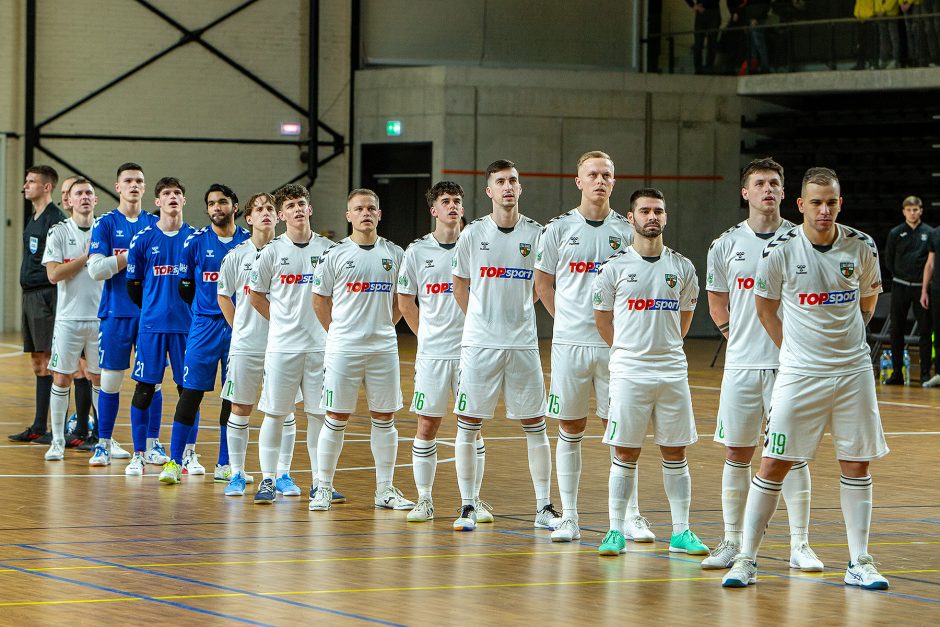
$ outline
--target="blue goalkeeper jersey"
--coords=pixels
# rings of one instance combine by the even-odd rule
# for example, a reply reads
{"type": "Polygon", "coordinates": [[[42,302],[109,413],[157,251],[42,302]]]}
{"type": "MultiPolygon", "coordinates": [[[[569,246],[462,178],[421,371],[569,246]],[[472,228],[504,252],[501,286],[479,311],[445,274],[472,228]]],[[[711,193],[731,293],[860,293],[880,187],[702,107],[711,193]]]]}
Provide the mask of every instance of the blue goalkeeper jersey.
{"type": "MultiPolygon", "coordinates": [[[[117,208],[96,219],[92,227],[89,251],[89,256],[97,254],[107,257],[128,252],[131,241],[137,233],[157,222],[158,217],[143,211],[132,221],[127,219],[117,208]]],[[[126,288],[126,270],[122,270],[110,278],[105,280],[97,317],[104,319],[109,317],[128,318],[137,318],[140,314],[140,309],[131,301],[126,288]]]]}
{"type": "Polygon", "coordinates": [[[218,305],[218,279],[223,259],[231,250],[250,237],[249,231],[241,227],[237,227],[233,237],[228,242],[222,242],[210,225],[193,232],[184,242],[183,268],[180,278],[194,280],[196,291],[192,306],[192,313],[198,315],[221,316],[222,312],[218,305]]]}
{"type": "Polygon", "coordinates": [[[185,268],[184,247],[185,240],[196,229],[184,223],[178,232],[172,235],[165,233],[155,225],[145,228],[131,241],[127,269],[127,280],[142,280],[143,291],[139,329],[140,333],[188,333],[192,318],[190,305],[179,296],[178,285],[185,268]]]}

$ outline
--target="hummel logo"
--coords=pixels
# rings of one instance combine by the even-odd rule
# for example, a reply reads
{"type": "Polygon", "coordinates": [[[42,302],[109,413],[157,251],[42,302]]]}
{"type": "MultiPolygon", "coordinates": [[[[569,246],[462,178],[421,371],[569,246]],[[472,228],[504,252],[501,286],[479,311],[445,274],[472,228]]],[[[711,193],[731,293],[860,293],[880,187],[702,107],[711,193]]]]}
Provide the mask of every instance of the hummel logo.
{"type": "Polygon", "coordinates": [[[568,241],[568,244],[573,246],[578,245],[579,245],[580,241],[579,242],[579,237],[575,236],[571,236],[568,241]]]}
{"type": "Polygon", "coordinates": [[[428,268],[432,268],[435,267],[434,262],[432,259],[426,259],[425,262],[426,266],[424,267],[428,268]]]}
{"type": "Polygon", "coordinates": [[[345,264],[344,268],[347,269],[354,269],[355,265],[354,261],[350,260],[345,262],[345,264]]]}
{"type": "Polygon", "coordinates": [[[252,264],[249,262],[245,262],[247,263],[243,264],[243,271],[245,271],[247,272],[251,270],[252,264]]]}
{"type": "Polygon", "coordinates": [[[796,274],[800,275],[804,275],[807,274],[806,269],[806,265],[800,264],[801,265],[797,265],[797,270],[796,274]]]}
{"type": "Polygon", "coordinates": [[[69,238],[68,242],[70,246],[71,245],[75,245],[76,244],[76,240],[73,238],[69,238]]]}
{"type": "Polygon", "coordinates": [[[124,231],[119,229],[115,231],[115,236],[118,237],[122,237],[124,236],[123,232],[124,231]]]}
{"type": "Polygon", "coordinates": [[[480,250],[485,251],[489,251],[489,242],[481,242],[480,250]]]}
{"type": "Polygon", "coordinates": [[[153,255],[159,254],[159,246],[153,246],[151,250],[151,254],[155,254],[153,255]]]}
{"type": "Polygon", "coordinates": [[[734,261],[744,261],[745,259],[745,252],[741,251],[739,252],[735,252],[734,254],[735,256],[734,261]]]}
{"type": "Polygon", "coordinates": [[[628,275],[627,282],[629,282],[633,283],[637,282],[636,276],[638,275],[632,273],[628,275]]]}
{"type": "Polygon", "coordinates": [[[290,263],[288,257],[282,257],[280,263],[280,265],[287,265],[290,263]]]}
{"type": "Polygon", "coordinates": [[[214,258],[214,250],[210,249],[209,249],[207,250],[206,251],[206,257],[209,258],[214,258]]]}

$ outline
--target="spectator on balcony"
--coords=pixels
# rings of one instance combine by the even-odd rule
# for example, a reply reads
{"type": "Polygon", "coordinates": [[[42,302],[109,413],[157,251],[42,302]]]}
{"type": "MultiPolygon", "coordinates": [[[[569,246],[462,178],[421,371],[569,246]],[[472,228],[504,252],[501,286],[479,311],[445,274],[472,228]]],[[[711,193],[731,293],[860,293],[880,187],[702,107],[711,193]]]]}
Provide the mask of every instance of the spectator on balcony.
{"type": "Polygon", "coordinates": [[[937,59],[937,46],[936,35],[932,18],[924,18],[923,16],[927,11],[929,0],[901,0],[899,4],[900,10],[904,17],[907,40],[908,52],[907,58],[909,67],[926,67],[937,59]]]}
{"type": "Polygon", "coordinates": [[[693,61],[696,74],[707,74],[713,72],[715,58],[717,50],[717,39],[721,22],[721,18],[719,0],[685,0],[695,14],[694,25],[693,61]],[[703,47],[705,51],[705,56],[703,64],[703,47]]]}
{"type": "Polygon", "coordinates": [[[875,7],[875,0],[855,0],[854,15],[857,21],[856,34],[856,63],[853,69],[858,70],[875,67],[877,63],[876,47],[873,43],[873,38],[876,29],[870,19],[874,17],[875,7]]]}
{"type": "Polygon", "coordinates": [[[896,18],[900,13],[898,0],[874,0],[874,12],[876,17],[890,19],[882,19],[877,21],[877,26],[879,37],[879,53],[880,57],[878,65],[879,69],[896,69],[899,56],[900,38],[898,24],[896,18]]]}
{"type": "Polygon", "coordinates": [[[772,71],[766,40],[766,28],[760,28],[767,23],[770,10],[770,0],[743,0],[740,5],[743,5],[744,23],[749,26],[750,58],[750,68],[754,68],[756,61],[757,72],[764,73],[772,71]]]}

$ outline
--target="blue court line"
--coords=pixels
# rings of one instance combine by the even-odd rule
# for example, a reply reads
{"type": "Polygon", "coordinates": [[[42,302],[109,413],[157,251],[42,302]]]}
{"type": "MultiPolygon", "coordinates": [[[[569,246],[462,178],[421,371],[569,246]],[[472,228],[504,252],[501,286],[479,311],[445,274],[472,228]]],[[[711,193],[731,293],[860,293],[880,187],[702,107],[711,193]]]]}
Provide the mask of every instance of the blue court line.
{"type": "Polygon", "coordinates": [[[101,565],[110,566],[133,572],[148,574],[185,583],[193,584],[259,599],[269,600],[293,606],[322,612],[333,615],[391,627],[406,627],[405,625],[319,606],[308,604],[271,595],[265,595],[222,585],[147,569],[113,563],[95,558],[78,556],[42,548],[26,544],[20,544],[20,548],[39,551],[69,558],[73,558],[101,565]]]}
{"type": "Polygon", "coordinates": [[[109,587],[71,579],[64,577],[47,573],[31,571],[0,563],[0,567],[16,571],[24,574],[37,576],[56,581],[68,583],[101,591],[108,592],[131,598],[144,600],[177,608],[226,619],[242,623],[267,627],[275,626],[243,618],[221,613],[181,603],[129,592],[109,587]]]}

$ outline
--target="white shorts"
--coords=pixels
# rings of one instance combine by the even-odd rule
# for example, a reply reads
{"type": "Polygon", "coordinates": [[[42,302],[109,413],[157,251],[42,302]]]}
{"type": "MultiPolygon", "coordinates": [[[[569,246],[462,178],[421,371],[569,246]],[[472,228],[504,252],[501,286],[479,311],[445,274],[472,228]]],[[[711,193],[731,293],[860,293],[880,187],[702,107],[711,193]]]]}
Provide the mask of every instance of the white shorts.
{"type": "Polygon", "coordinates": [[[687,446],[698,441],[687,378],[659,379],[614,378],[610,381],[610,414],[603,440],[605,444],[625,448],[642,448],[650,420],[653,422],[654,440],[657,445],[670,447],[687,446]]]}
{"type": "Polygon", "coordinates": [[[338,413],[351,414],[356,408],[360,384],[364,383],[367,402],[370,411],[377,413],[393,413],[403,407],[400,380],[400,366],[397,353],[350,354],[344,353],[326,353],[321,404],[326,410],[338,413]]]}
{"type": "Polygon", "coordinates": [[[269,415],[282,416],[295,412],[295,406],[300,400],[297,392],[302,392],[302,397],[305,401],[304,413],[316,415],[324,415],[324,409],[315,403],[320,397],[322,388],[324,352],[292,353],[269,353],[264,358],[264,377],[261,396],[257,409],[269,415]]]}
{"type": "Polygon", "coordinates": [[[882,457],[889,452],[884,436],[876,398],[874,378],[871,369],[858,373],[829,377],[816,377],[794,374],[778,374],[765,433],[763,456],[792,461],[808,461],[813,459],[819,443],[828,425],[834,442],[837,459],[847,461],[867,461],[882,457]]]}
{"type": "Polygon", "coordinates": [[[762,425],[771,405],[771,397],[776,377],[776,369],[726,369],[723,374],[720,396],[716,430],[713,440],[729,447],[753,447],[762,442],[762,425]]]}
{"type": "Polygon", "coordinates": [[[593,390],[596,401],[596,414],[602,419],[606,419],[608,414],[609,380],[609,355],[610,351],[609,347],[561,345],[552,344],[551,351],[552,373],[547,408],[547,416],[564,420],[578,420],[587,416],[590,412],[589,401],[593,390]]]}
{"type": "Polygon", "coordinates": [[[221,398],[240,405],[253,405],[257,402],[259,389],[263,381],[265,354],[229,354],[226,370],[226,380],[223,384],[221,398]]]}
{"type": "Polygon", "coordinates": [[[418,357],[415,361],[415,379],[414,392],[410,412],[429,417],[442,417],[448,413],[450,394],[456,399],[459,376],[459,359],[437,359],[418,357]]]}
{"type": "Polygon", "coordinates": [[[99,320],[55,320],[50,359],[48,369],[58,373],[71,375],[77,372],[79,368],[79,361],[83,351],[86,359],[86,372],[96,374],[100,373],[98,345],[99,320]]]}
{"type": "Polygon", "coordinates": [[[508,419],[529,419],[543,417],[546,412],[546,405],[544,379],[538,349],[504,349],[473,347],[462,347],[460,362],[460,377],[455,414],[473,418],[493,418],[500,391],[502,390],[508,419]]]}

